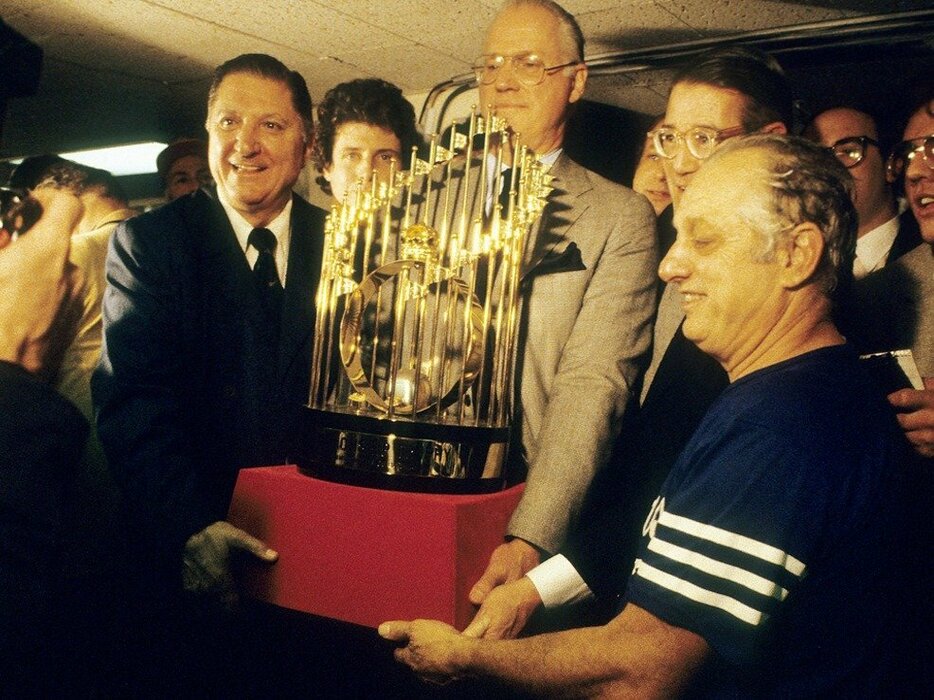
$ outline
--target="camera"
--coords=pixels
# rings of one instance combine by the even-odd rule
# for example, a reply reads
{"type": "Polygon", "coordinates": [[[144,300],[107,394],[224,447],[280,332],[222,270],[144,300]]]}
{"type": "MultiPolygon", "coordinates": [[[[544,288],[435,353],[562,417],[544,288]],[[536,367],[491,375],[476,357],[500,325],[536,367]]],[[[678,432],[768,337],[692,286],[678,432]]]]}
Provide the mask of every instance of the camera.
{"type": "Polygon", "coordinates": [[[14,241],[29,230],[42,215],[42,205],[24,190],[14,188],[0,187],[0,231],[7,234],[14,241]]]}

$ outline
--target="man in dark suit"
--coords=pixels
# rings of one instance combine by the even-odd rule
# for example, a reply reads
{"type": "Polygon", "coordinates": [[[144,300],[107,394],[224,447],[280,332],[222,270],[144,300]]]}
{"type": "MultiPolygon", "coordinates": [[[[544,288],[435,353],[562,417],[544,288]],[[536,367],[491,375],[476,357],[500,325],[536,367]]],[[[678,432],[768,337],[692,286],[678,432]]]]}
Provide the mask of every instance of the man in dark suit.
{"type": "Polygon", "coordinates": [[[143,551],[151,590],[185,587],[228,605],[237,598],[228,564],[237,551],[273,562],[277,553],[224,520],[238,469],[286,462],[294,418],[307,398],[314,319],[314,295],[320,269],[324,214],[291,192],[311,148],[312,104],[303,78],[270,56],[247,53],[217,67],[208,99],[209,164],[217,189],[203,189],[122,224],[115,233],[107,261],[108,288],[104,301],[104,348],[93,382],[100,437],[125,496],[130,536],[143,551]]]}
{"type": "MultiPolygon", "coordinates": [[[[627,414],[613,459],[603,473],[597,475],[583,508],[579,527],[572,530],[559,553],[517,580],[494,589],[465,633],[489,638],[512,637],[522,630],[531,614],[543,604],[549,609],[596,595],[600,606],[596,619],[613,612],[621,597],[637,551],[641,527],[653,499],[674,462],[711,404],[727,384],[726,372],[681,333],[684,314],[677,285],[668,285],[662,293],[653,333],[652,359],[645,376],[638,411],[627,414]]],[[[725,47],[696,58],[675,76],[664,119],[654,135],[676,209],[687,185],[722,141],[745,132],[785,133],[791,118],[791,90],[782,70],[774,60],[764,54],[737,47],[725,47]],[[698,149],[698,143],[708,144],[708,149],[698,149]]]]}
{"type": "Polygon", "coordinates": [[[900,216],[891,183],[886,180],[885,145],[879,132],[876,119],[868,113],[851,107],[842,106],[825,110],[815,116],[803,133],[805,137],[818,142],[831,151],[850,172],[854,180],[853,201],[859,216],[859,223],[856,256],[854,260],[854,278],[859,279],[893,261],[916,247],[922,242],[915,219],[909,211],[900,216]]]}

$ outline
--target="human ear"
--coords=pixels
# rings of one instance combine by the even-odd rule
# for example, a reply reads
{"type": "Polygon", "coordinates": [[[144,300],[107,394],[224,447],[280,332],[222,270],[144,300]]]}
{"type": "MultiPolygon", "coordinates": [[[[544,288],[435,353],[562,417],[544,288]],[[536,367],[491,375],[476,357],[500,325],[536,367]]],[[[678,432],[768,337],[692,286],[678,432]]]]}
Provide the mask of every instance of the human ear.
{"type": "Polygon", "coordinates": [[[577,101],[583,96],[588,75],[587,65],[582,64],[576,68],[573,80],[574,80],[572,90],[568,102],[573,103],[577,101]]]}
{"type": "Polygon", "coordinates": [[[797,287],[808,282],[815,274],[820,264],[826,244],[819,228],[810,221],[796,225],[786,236],[777,253],[782,268],[781,277],[782,285],[787,288],[797,287]]]}
{"type": "Polygon", "coordinates": [[[755,133],[770,134],[784,135],[789,133],[787,127],[783,122],[777,121],[766,124],[755,133]]]}

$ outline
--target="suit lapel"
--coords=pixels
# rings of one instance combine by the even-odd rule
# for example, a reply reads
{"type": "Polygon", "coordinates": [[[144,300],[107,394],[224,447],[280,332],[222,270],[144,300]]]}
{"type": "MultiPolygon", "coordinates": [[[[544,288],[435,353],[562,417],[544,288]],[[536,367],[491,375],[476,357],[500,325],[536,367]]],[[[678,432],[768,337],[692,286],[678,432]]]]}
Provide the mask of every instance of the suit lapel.
{"type": "Polygon", "coordinates": [[[644,402],[650,389],[655,382],[662,382],[671,379],[671,375],[658,372],[669,346],[684,318],[684,314],[680,302],[680,293],[676,285],[668,284],[664,289],[659,303],[655,321],[651,362],[644,377],[640,403],[644,402]]]}
{"type": "Polygon", "coordinates": [[[889,264],[903,255],[911,251],[923,242],[921,238],[918,224],[911,210],[909,209],[902,213],[898,218],[899,229],[895,239],[889,252],[886,264],[889,264]]]}
{"type": "Polygon", "coordinates": [[[323,232],[324,212],[295,197],[293,203],[288,269],[286,282],[278,367],[280,379],[286,379],[290,374],[296,362],[310,363],[311,357],[301,357],[307,340],[313,334],[315,319],[315,295],[321,272],[324,239],[323,232]]]}
{"type": "Polygon", "coordinates": [[[262,313],[254,291],[252,272],[225,212],[213,192],[201,190],[194,197],[189,215],[188,229],[194,237],[192,244],[198,252],[197,269],[202,278],[201,288],[204,295],[203,304],[211,309],[211,317],[223,327],[235,327],[240,325],[244,316],[257,316],[262,313]]]}

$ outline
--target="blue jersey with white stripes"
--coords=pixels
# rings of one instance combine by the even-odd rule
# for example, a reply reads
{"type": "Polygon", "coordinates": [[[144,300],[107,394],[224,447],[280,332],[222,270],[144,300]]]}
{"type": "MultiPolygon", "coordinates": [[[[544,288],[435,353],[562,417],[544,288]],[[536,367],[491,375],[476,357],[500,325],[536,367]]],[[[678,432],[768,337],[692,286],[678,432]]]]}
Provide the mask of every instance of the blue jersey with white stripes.
{"type": "Polygon", "coordinates": [[[899,584],[904,496],[900,471],[904,442],[882,393],[871,383],[848,346],[820,349],[747,375],[730,385],[710,409],[673,468],[644,524],[642,547],[629,584],[628,600],[664,620],[703,636],[713,650],[712,659],[693,688],[698,695],[803,697],[816,695],[871,696],[884,690],[897,657],[899,584]]]}

